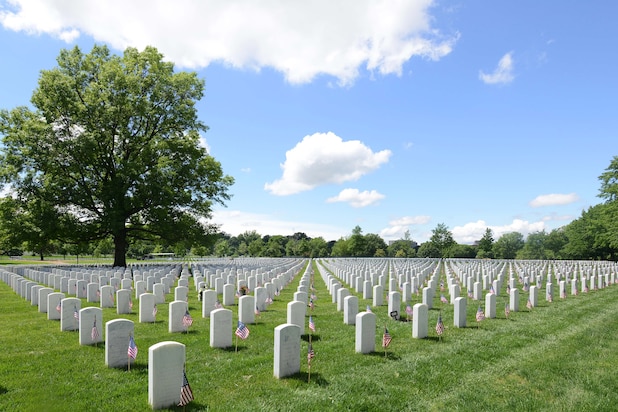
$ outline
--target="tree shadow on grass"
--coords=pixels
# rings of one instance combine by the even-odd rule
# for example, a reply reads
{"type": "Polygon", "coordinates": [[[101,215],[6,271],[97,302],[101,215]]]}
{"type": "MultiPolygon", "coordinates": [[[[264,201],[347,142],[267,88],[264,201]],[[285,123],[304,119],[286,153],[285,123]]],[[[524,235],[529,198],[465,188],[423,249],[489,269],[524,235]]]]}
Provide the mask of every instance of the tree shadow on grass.
{"type": "Polygon", "coordinates": [[[397,361],[401,359],[401,358],[397,353],[389,351],[386,352],[386,356],[384,350],[380,351],[379,350],[361,355],[365,356],[368,356],[385,359],[386,360],[397,361]]]}
{"type": "Polygon", "coordinates": [[[4,394],[8,392],[8,389],[3,386],[0,386],[0,395],[4,394]]]}
{"type": "Polygon", "coordinates": [[[316,341],[320,341],[321,339],[320,335],[314,334],[305,334],[301,336],[301,339],[306,342],[309,342],[309,336],[311,336],[311,340],[312,342],[316,341]]]}
{"type": "Polygon", "coordinates": [[[295,380],[306,383],[311,384],[315,384],[319,386],[323,386],[324,387],[329,385],[330,383],[319,373],[312,372],[310,376],[308,372],[302,371],[292,375],[280,379],[286,379],[295,380]]]}

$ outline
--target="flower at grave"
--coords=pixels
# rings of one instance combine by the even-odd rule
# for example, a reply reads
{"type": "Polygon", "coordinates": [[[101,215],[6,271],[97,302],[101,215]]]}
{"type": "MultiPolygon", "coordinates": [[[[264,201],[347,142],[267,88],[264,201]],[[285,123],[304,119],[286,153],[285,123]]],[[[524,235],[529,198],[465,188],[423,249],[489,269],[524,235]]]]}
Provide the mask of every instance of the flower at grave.
{"type": "Polygon", "coordinates": [[[476,321],[479,322],[480,322],[485,319],[485,316],[483,311],[480,305],[479,305],[478,309],[476,313],[476,321]]]}
{"type": "Polygon", "coordinates": [[[407,315],[411,317],[413,314],[413,308],[408,304],[407,306],[406,304],[406,308],[405,310],[407,315]]]}

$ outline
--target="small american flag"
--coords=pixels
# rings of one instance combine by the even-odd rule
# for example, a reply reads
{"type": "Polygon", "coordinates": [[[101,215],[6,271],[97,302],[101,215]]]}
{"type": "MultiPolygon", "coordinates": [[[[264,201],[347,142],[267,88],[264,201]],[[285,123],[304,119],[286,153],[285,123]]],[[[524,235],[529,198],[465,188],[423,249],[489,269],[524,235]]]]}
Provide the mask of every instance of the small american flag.
{"type": "Polygon", "coordinates": [[[275,296],[279,296],[280,294],[280,292],[278,288],[276,288],[275,295],[275,296]]]}
{"type": "Polygon", "coordinates": [[[550,292],[547,299],[549,303],[550,301],[550,303],[553,302],[553,294],[551,293],[550,292]]]}
{"type": "Polygon", "coordinates": [[[508,303],[505,303],[505,317],[508,318],[510,314],[510,308],[508,303]]]}
{"type": "Polygon", "coordinates": [[[314,351],[311,343],[309,343],[308,350],[307,358],[308,364],[310,364],[312,359],[315,357],[315,353],[314,351]]]}
{"type": "Polygon", "coordinates": [[[438,335],[442,335],[444,331],[445,328],[443,323],[442,321],[441,314],[439,314],[438,320],[436,326],[436,332],[438,335]]]}
{"type": "Polygon", "coordinates": [[[215,309],[219,309],[223,307],[220,301],[218,300],[217,299],[214,305],[215,309]]]}
{"type": "Polygon", "coordinates": [[[273,299],[269,297],[267,299],[266,297],[265,303],[269,305],[273,303],[273,299]]]}
{"type": "Polygon", "coordinates": [[[473,294],[471,290],[469,290],[468,293],[468,298],[473,298],[473,294]]]}
{"type": "Polygon", "coordinates": [[[312,311],[314,308],[314,304],[313,299],[310,299],[309,306],[312,311]]]}
{"type": "Polygon", "coordinates": [[[158,306],[154,305],[152,313],[154,318],[154,316],[156,316],[158,309],[157,311],[157,307],[158,306]]]}
{"type": "Polygon", "coordinates": [[[489,293],[491,294],[495,294],[495,291],[493,285],[491,285],[489,293]]]}
{"type": "Polygon", "coordinates": [[[185,328],[187,328],[191,326],[193,322],[193,320],[188,310],[189,309],[187,309],[182,319],[182,323],[185,328]]]}
{"type": "Polygon", "coordinates": [[[508,294],[510,294],[511,290],[511,289],[510,285],[507,285],[506,292],[508,294]]]}
{"type": "Polygon", "coordinates": [[[184,406],[191,402],[194,398],[193,394],[186,375],[186,373],[183,369],[183,382],[180,391],[180,402],[177,406],[184,406]]]}
{"type": "Polygon", "coordinates": [[[91,333],[91,337],[92,341],[98,341],[98,340],[100,336],[98,329],[96,325],[96,317],[94,320],[93,327],[91,333]]]}
{"type": "Polygon", "coordinates": [[[317,300],[317,297],[313,292],[310,297],[312,300],[317,300]]]}
{"type": "Polygon", "coordinates": [[[442,294],[440,298],[440,301],[445,304],[449,303],[448,302],[447,298],[442,294]]]}
{"type": "Polygon", "coordinates": [[[528,309],[532,309],[533,306],[530,299],[529,300],[528,298],[527,303],[526,305],[528,309]]]}
{"type": "Polygon", "coordinates": [[[406,306],[406,310],[405,308],[406,313],[408,316],[412,316],[413,314],[413,309],[409,304],[407,305],[406,306]]]}
{"type": "Polygon", "coordinates": [[[562,291],[561,294],[561,298],[564,299],[566,298],[566,291],[562,291]]]}
{"type": "Polygon", "coordinates": [[[443,291],[444,289],[444,284],[442,281],[440,284],[440,290],[443,291]]]}
{"type": "Polygon", "coordinates": [[[127,356],[135,360],[138,352],[138,349],[135,343],[133,336],[130,336],[127,354],[129,355],[127,356]]]}
{"type": "Polygon", "coordinates": [[[100,299],[100,294],[101,296],[100,291],[100,290],[97,289],[96,294],[98,299],[99,297],[100,299]]]}
{"type": "Polygon", "coordinates": [[[480,322],[485,319],[485,316],[483,311],[480,305],[479,305],[478,309],[476,313],[476,321],[479,322],[480,322]]]}
{"type": "Polygon", "coordinates": [[[131,310],[133,307],[133,302],[131,298],[129,301],[129,306],[131,310]]]}
{"type": "Polygon", "coordinates": [[[392,340],[392,338],[387,328],[385,327],[383,336],[382,345],[385,348],[387,348],[390,344],[392,340]]]}
{"type": "Polygon", "coordinates": [[[314,320],[313,320],[312,316],[310,316],[309,321],[309,329],[314,332],[315,332],[316,329],[314,320]]]}
{"type": "Polygon", "coordinates": [[[257,305],[255,307],[255,315],[259,315],[258,316],[260,315],[260,311],[257,305]]]}
{"type": "Polygon", "coordinates": [[[61,312],[61,303],[59,302],[56,307],[56,310],[59,312],[61,312]]]}
{"type": "Polygon", "coordinates": [[[372,313],[371,307],[368,305],[366,307],[366,312],[371,313],[372,313]]]}
{"type": "Polygon", "coordinates": [[[236,331],[235,330],[235,335],[244,340],[245,339],[249,336],[250,331],[249,330],[243,322],[239,321],[238,320],[238,325],[236,331]]]}
{"type": "Polygon", "coordinates": [[[79,320],[79,314],[76,308],[76,306],[74,306],[74,313],[73,315],[76,320],[79,320]]]}

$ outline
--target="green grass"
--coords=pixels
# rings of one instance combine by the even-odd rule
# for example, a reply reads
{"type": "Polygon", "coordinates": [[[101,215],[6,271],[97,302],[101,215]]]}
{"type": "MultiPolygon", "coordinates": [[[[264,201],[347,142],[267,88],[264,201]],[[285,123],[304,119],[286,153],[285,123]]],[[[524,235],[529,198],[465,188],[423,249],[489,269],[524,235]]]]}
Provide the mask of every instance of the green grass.
{"type": "MultiPolygon", "coordinates": [[[[474,317],[478,304],[468,302],[467,328],[453,328],[453,306],[439,304],[439,292],[429,313],[429,338],[419,340],[411,338],[411,324],[388,319],[386,306],[373,309],[377,316],[376,353],[364,355],[354,353],[355,327],[343,324],[343,313],[337,311],[320,276],[315,275],[318,300],[313,315],[318,330],[313,337],[314,357],[309,383],[306,358],[306,336],[301,343],[301,373],[289,378],[273,378],[273,349],[274,327],[286,322],[286,305],[291,300],[300,277],[296,278],[250,328],[249,339],[239,342],[239,351],[215,349],[209,347],[209,319],[200,318],[201,309],[194,293],[189,302],[194,323],[189,334],[168,334],[167,305],[160,305],[156,324],[138,324],[137,303],[132,315],[117,315],[114,309],[103,309],[104,322],[120,317],[135,321],[135,339],[139,349],[137,361],[130,371],[107,368],[104,363],[104,346],[79,346],[77,332],[59,332],[59,322],[49,320],[0,281],[0,410],[39,411],[144,411],[148,410],[148,346],[170,339],[186,344],[187,374],[196,399],[185,410],[234,411],[379,411],[614,411],[618,402],[618,285],[550,303],[543,302],[531,311],[524,309],[528,294],[520,293],[520,312],[512,313],[508,321],[504,316],[504,290],[497,303],[498,318],[484,320],[478,329],[474,317]],[[441,341],[437,338],[434,329],[440,307],[447,328],[441,341]],[[393,339],[385,357],[380,344],[384,324],[388,327],[393,339]]],[[[359,297],[359,308],[364,309],[368,302],[359,297]]]]}

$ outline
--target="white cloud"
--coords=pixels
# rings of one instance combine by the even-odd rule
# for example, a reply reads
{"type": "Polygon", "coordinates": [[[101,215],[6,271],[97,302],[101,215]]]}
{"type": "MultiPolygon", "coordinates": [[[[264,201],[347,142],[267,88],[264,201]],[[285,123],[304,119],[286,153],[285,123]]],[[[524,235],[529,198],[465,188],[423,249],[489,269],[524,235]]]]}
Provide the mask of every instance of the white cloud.
{"type": "Polygon", "coordinates": [[[264,188],[276,195],[288,195],[310,190],[318,186],[331,183],[341,184],[347,181],[356,181],[362,176],[378,168],[382,164],[388,161],[391,154],[391,150],[384,150],[375,153],[368,147],[358,140],[344,141],[332,132],[306,135],[294,148],[286,152],[286,160],[281,166],[283,173],[281,178],[271,183],[266,183],[264,188]]]}
{"type": "MultiPolygon", "coordinates": [[[[430,216],[422,215],[417,216],[407,216],[397,219],[391,220],[388,227],[381,230],[380,232],[380,236],[386,239],[391,240],[404,238],[403,237],[406,231],[410,230],[410,225],[422,225],[426,224],[430,222],[431,218],[430,216]]],[[[418,241],[418,239],[413,239],[418,241]]]]}
{"type": "Polygon", "coordinates": [[[499,239],[503,234],[513,232],[519,232],[525,237],[530,233],[538,232],[546,229],[545,223],[543,221],[537,222],[530,222],[519,219],[514,219],[510,224],[501,226],[488,226],[485,221],[481,220],[467,223],[462,226],[457,226],[453,228],[452,232],[454,240],[459,243],[466,244],[471,244],[476,241],[481,239],[488,227],[492,230],[494,240],[499,239]]]}
{"type": "Polygon", "coordinates": [[[199,146],[203,147],[207,152],[209,154],[211,153],[211,149],[205,137],[200,135],[199,142],[199,146]]]}
{"type": "Polygon", "coordinates": [[[235,210],[221,210],[213,212],[213,216],[210,222],[221,226],[220,230],[231,235],[236,236],[247,231],[254,230],[261,235],[282,235],[284,236],[291,235],[297,232],[302,232],[312,238],[319,237],[323,237],[325,241],[337,240],[348,235],[349,229],[342,228],[321,224],[307,222],[291,221],[281,220],[272,215],[251,213],[235,210]]]}
{"type": "Polygon", "coordinates": [[[351,84],[363,68],[383,74],[401,74],[403,65],[414,56],[437,60],[451,52],[459,35],[443,36],[432,24],[435,18],[429,13],[435,0],[399,1],[361,0],[268,1],[238,0],[215,1],[185,0],[180,3],[169,0],[99,0],[77,1],[55,0],[9,0],[10,7],[0,10],[0,22],[6,29],[34,34],[47,34],[71,43],[82,33],[122,51],[129,46],[141,49],[148,45],[154,45],[169,59],[182,67],[193,68],[205,67],[214,62],[221,62],[232,67],[255,69],[270,67],[284,74],[290,83],[309,82],[320,74],[335,76],[340,84],[351,84]]]}
{"type": "Polygon", "coordinates": [[[546,206],[565,205],[573,203],[579,200],[578,194],[574,193],[568,194],[552,194],[540,195],[528,203],[532,207],[541,207],[546,206]]]}
{"type": "Polygon", "coordinates": [[[369,191],[365,191],[361,192],[357,189],[350,188],[346,188],[341,191],[338,195],[327,199],[327,203],[341,202],[345,202],[349,203],[352,207],[359,208],[368,206],[377,202],[385,197],[384,195],[379,193],[375,190],[369,191]]]}
{"type": "Polygon", "coordinates": [[[493,73],[487,74],[480,70],[479,76],[480,80],[487,84],[503,84],[510,83],[514,78],[513,71],[514,65],[512,56],[513,52],[509,52],[502,57],[493,73]]]}

